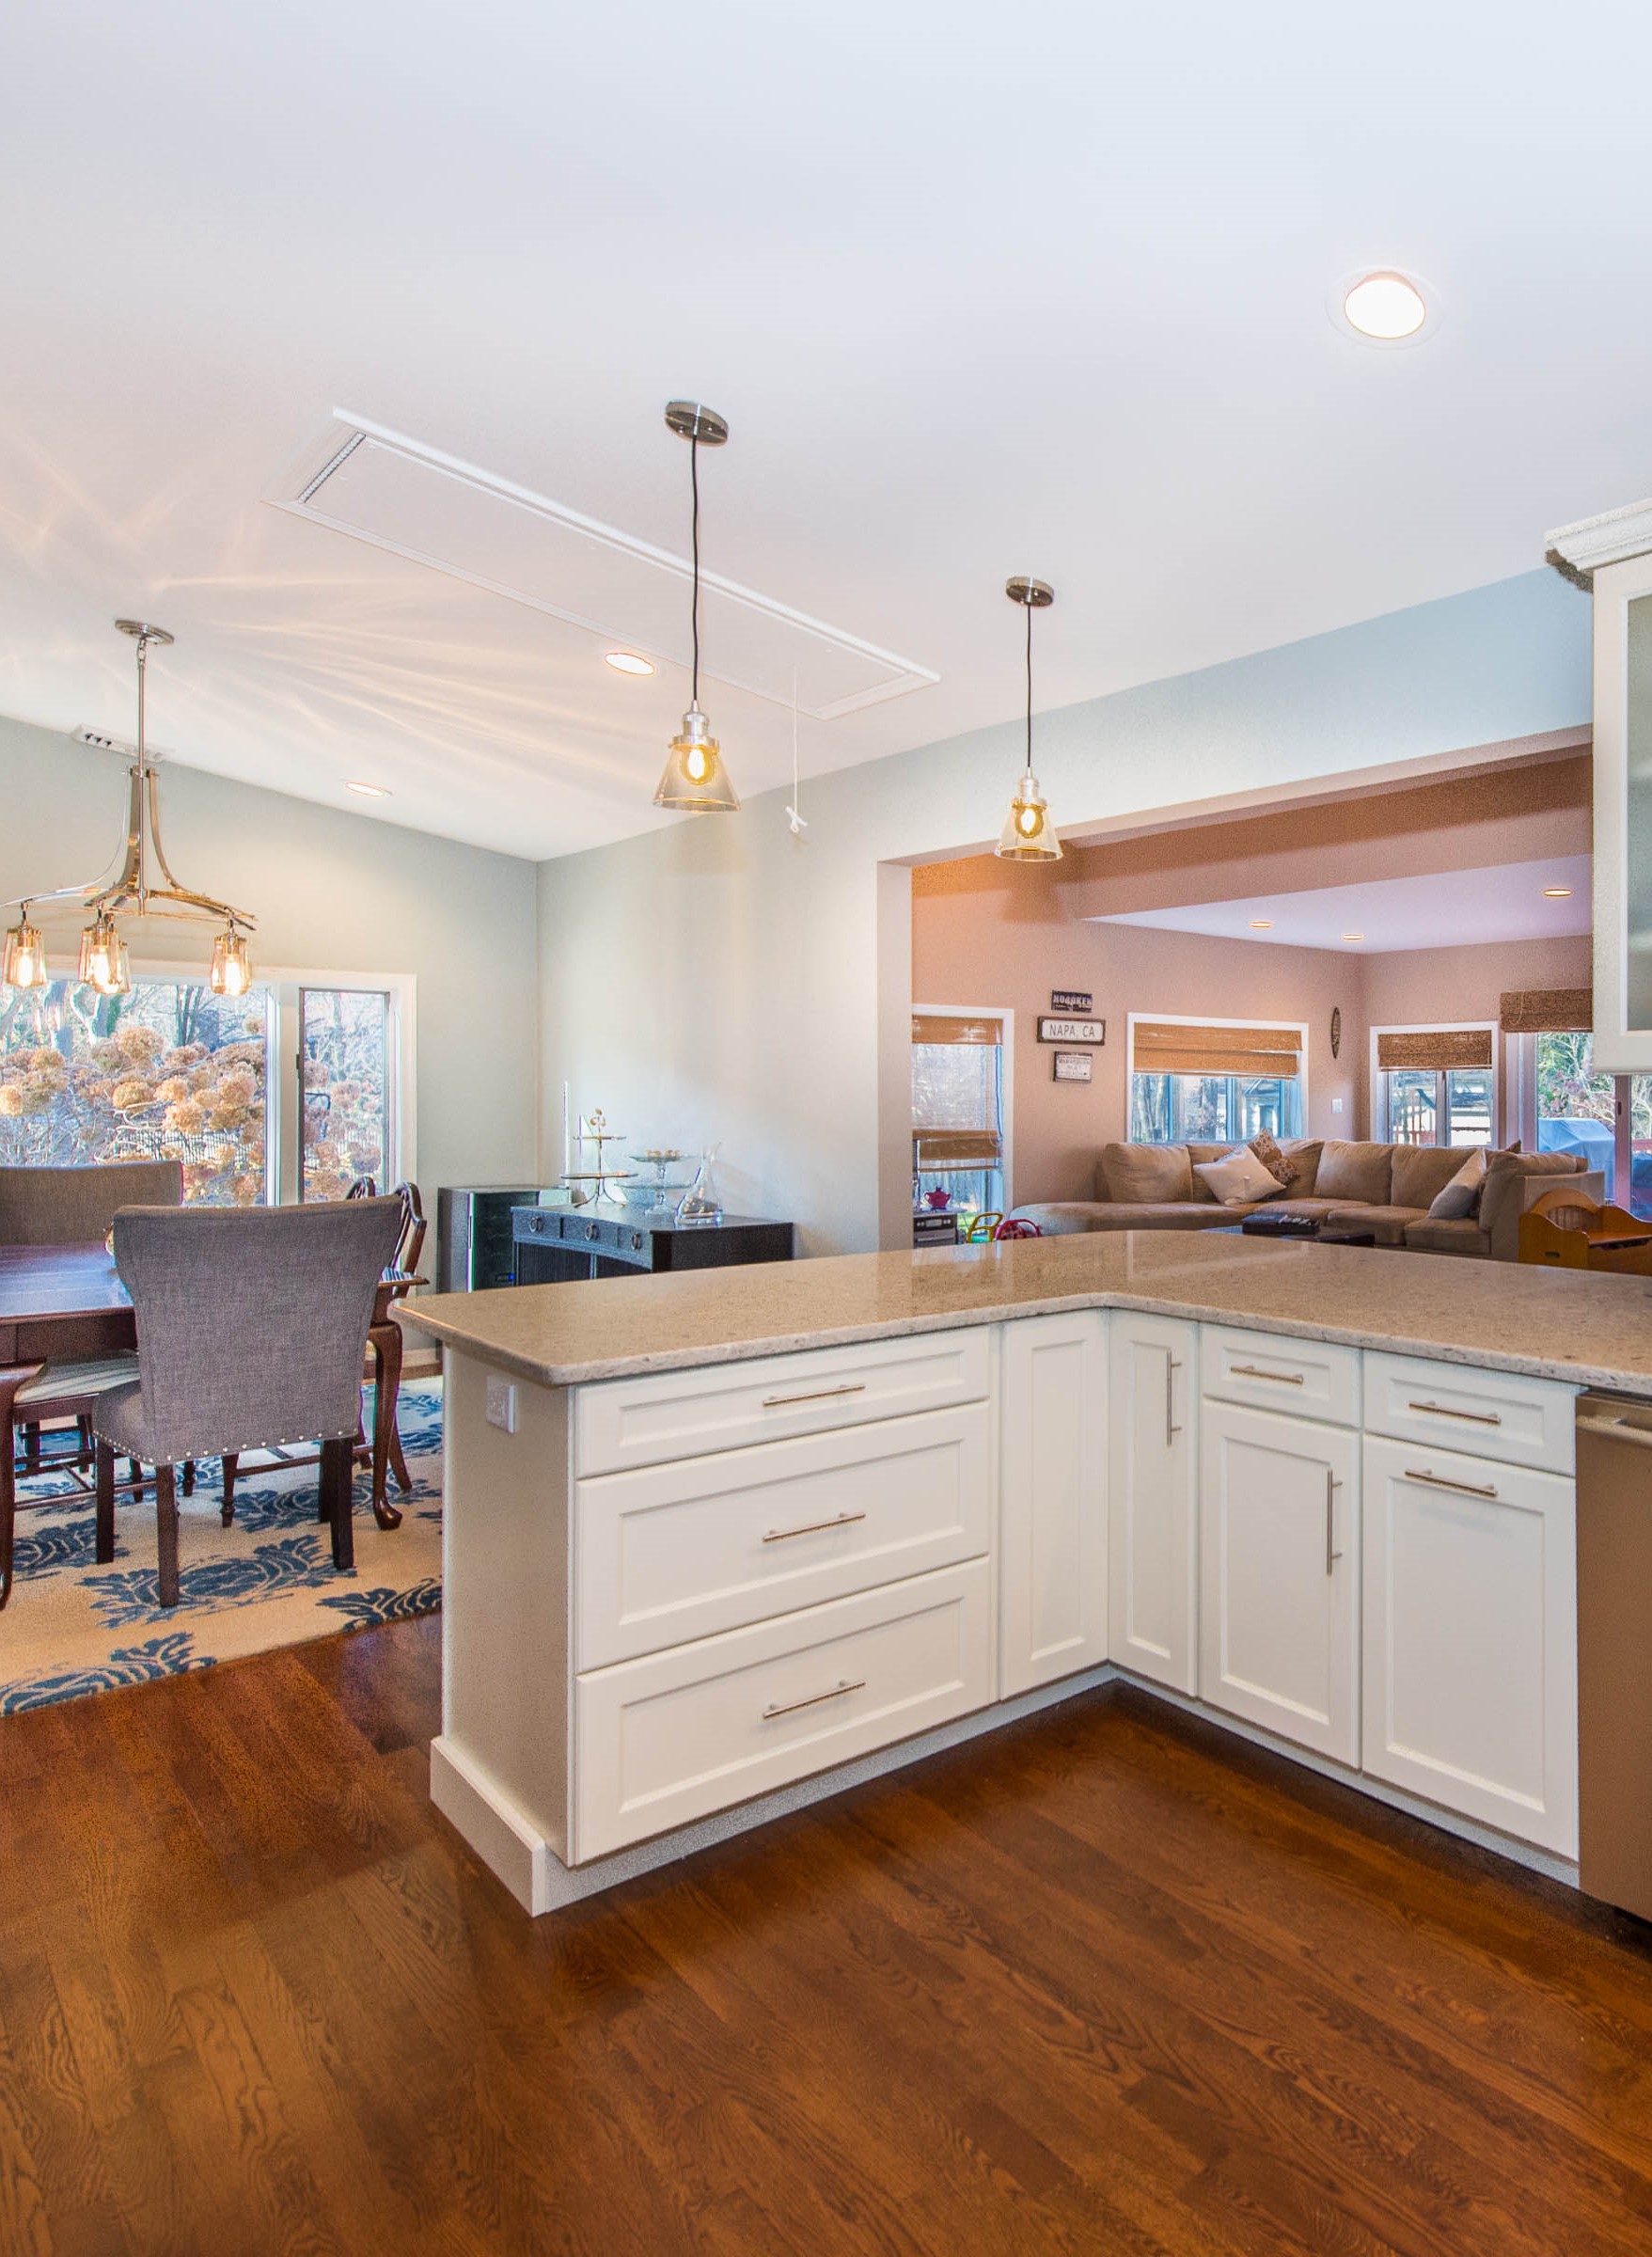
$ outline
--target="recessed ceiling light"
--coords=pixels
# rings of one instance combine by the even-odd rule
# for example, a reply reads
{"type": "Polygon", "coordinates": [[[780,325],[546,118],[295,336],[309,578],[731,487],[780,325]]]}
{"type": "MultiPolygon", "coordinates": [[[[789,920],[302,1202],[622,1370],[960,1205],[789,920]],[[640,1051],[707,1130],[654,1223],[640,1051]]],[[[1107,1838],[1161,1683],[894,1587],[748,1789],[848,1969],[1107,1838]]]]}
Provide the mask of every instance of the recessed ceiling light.
{"type": "Polygon", "coordinates": [[[605,661],[612,669],[625,674],[637,676],[651,676],[655,671],[653,664],[639,655],[621,650],[613,650],[605,654],[605,661]]]}
{"type": "Polygon", "coordinates": [[[360,796],[373,798],[385,797],[392,796],[387,788],[365,781],[347,781],[345,786],[350,791],[360,796]]]}
{"type": "Polygon", "coordinates": [[[1345,932],[1341,937],[1344,942],[1359,942],[1363,940],[1364,937],[1363,932],[1345,932]]]}
{"type": "Polygon", "coordinates": [[[1420,277],[1392,268],[1357,270],[1339,278],[1328,297],[1327,309],[1336,325],[1365,343],[1390,348],[1412,345],[1432,336],[1439,325],[1440,311],[1438,292],[1420,277]]]}
{"type": "Polygon", "coordinates": [[[1562,899],[1570,897],[1573,889],[1565,886],[1556,886],[1543,889],[1544,896],[1550,899],[1562,899]]]}
{"type": "Polygon", "coordinates": [[[1251,929],[1260,930],[1272,929],[1272,921],[1265,918],[1250,920],[1251,929]]]}

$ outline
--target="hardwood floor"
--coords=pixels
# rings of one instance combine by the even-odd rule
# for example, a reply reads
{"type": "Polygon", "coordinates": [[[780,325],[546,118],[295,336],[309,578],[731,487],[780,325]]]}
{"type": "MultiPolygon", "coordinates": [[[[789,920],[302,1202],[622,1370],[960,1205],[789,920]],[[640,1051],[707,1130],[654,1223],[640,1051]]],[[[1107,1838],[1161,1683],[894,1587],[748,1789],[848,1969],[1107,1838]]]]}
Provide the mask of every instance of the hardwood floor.
{"type": "Polygon", "coordinates": [[[841,2253],[1231,2252],[1579,2257],[1652,2251],[1652,1934],[1130,1693],[1110,1688],[550,1920],[531,1924],[427,1805],[424,1745],[435,1721],[440,1625],[421,1619],[0,1723],[0,2249],[7,2257],[367,2257],[841,2253]]]}

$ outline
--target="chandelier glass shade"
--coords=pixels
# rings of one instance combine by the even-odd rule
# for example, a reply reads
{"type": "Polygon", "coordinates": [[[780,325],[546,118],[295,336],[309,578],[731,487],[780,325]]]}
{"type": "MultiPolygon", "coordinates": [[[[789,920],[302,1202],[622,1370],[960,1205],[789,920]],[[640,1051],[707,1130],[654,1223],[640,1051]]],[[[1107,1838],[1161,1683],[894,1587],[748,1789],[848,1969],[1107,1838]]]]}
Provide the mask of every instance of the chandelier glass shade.
{"type": "Polygon", "coordinates": [[[1032,767],[1032,687],[1031,626],[1033,611],[1052,605],[1055,592],[1046,582],[1019,576],[1006,582],[1006,596],[1026,608],[1026,763],[995,851],[998,857],[1016,861],[1052,861],[1062,858],[1062,849],[1032,767]]]}
{"type": "Polygon", "coordinates": [[[700,652],[700,512],[698,480],[698,446],[721,446],[728,438],[728,424],[722,417],[698,402],[678,401],[669,403],[665,414],[668,427],[689,441],[692,505],[692,659],[691,702],[678,735],[670,742],[654,805],[676,812],[738,812],[740,804],[722,760],[720,747],[698,703],[700,652]]]}
{"type": "Polygon", "coordinates": [[[253,977],[246,938],[257,920],[232,905],[179,885],[167,863],[161,839],[158,772],[148,751],[146,698],[148,649],[171,645],[172,634],[149,623],[121,619],[115,624],[135,641],[137,686],[137,739],[134,762],[130,768],[127,832],[119,869],[109,882],[37,894],[20,903],[20,922],[7,932],[0,956],[0,983],[23,988],[43,986],[47,978],[41,935],[28,920],[32,903],[76,903],[90,918],[80,938],[76,978],[106,996],[127,992],[131,984],[128,947],[117,920],[165,917],[218,925],[208,977],[212,993],[228,997],[245,994],[253,977]]]}

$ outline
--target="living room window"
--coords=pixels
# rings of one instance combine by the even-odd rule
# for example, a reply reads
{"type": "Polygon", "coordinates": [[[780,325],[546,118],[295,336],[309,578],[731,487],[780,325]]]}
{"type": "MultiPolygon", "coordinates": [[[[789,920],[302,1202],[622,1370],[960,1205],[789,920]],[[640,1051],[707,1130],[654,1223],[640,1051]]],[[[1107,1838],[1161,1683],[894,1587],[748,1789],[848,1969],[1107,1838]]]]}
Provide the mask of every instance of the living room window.
{"type": "Polygon", "coordinates": [[[1514,1032],[1508,1037],[1519,1113],[1519,1134],[1528,1150],[1573,1152],[1603,1176],[1606,1198],[1640,1217],[1652,1217],[1652,1076],[1605,1074],[1594,1070],[1592,1034],[1584,1027],[1514,1032]]]}
{"type": "Polygon", "coordinates": [[[1306,1030],[1305,1026],[1259,1026],[1254,1022],[1131,1015],[1127,1023],[1130,1052],[1130,1141],[1149,1144],[1242,1143],[1265,1131],[1282,1139],[1301,1135],[1306,1030]]]}
{"type": "Polygon", "coordinates": [[[1488,1023],[1480,1025],[1418,1025],[1372,1029],[1373,1117],[1377,1141],[1419,1145],[1488,1145],[1497,1140],[1496,1027],[1488,1023]]]}
{"type": "Polygon", "coordinates": [[[911,1059],[914,1209],[944,1192],[951,1210],[961,1215],[1007,1211],[1010,1196],[1008,1139],[1005,1102],[1012,1021],[1007,1011],[970,1011],[957,1006],[920,1006],[913,1014],[911,1059]]]}

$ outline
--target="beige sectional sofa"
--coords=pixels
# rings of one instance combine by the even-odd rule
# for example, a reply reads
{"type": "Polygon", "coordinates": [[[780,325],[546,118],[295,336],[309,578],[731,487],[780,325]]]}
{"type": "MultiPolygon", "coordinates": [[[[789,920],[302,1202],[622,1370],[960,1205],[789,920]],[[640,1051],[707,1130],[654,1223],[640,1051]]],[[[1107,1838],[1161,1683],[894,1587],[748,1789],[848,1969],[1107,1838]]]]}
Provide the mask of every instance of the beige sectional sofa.
{"type": "Polygon", "coordinates": [[[1314,1215],[1332,1230],[1371,1231],[1379,1245],[1487,1258],[1518,1260],[1519,1215],[1558,1176],[1575,1179],[1575,1188],[1597,1201],[1605,1196],[1600,1173],[1586,1171],[1581,1156],[1562,1153],[1488,1155],[1487,1176],[1475,1215],[1462,1220],[1432,1220],[1427,1211],[1434,1199],[1471,1156],[1471,1147],[1427,1147],[1332,1140],[1293,1140],[1279,1147],[1296,1169],[1292,1184],[1276,1198],[1236,1206],[1221,1206],[1193,1169],[1235,1148],[1227,1144],[1109,1144],[1099,1158],[1095,1201],[1031,1204],[1015,1210],[1048,1235],[1134,1229],[1205,1229],[1235,1224],[1257,1211],[1314,1215]]]}

